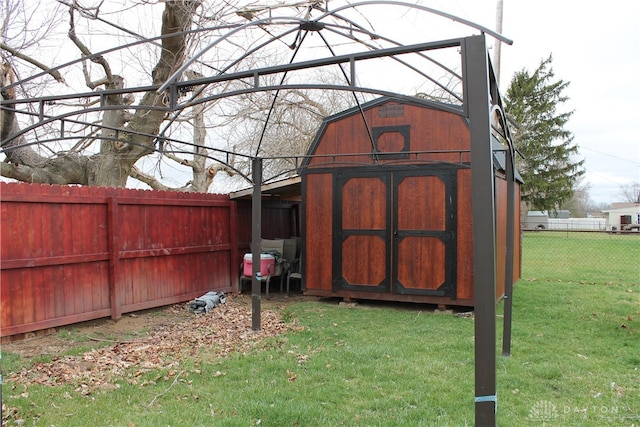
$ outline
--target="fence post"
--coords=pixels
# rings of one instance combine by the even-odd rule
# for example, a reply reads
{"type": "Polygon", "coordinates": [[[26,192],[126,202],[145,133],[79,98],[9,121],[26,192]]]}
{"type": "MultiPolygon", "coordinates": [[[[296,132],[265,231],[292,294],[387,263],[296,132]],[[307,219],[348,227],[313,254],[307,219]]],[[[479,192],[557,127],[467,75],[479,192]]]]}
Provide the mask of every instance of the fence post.
{"type": "Polygon", "coordinates": [[[239,250],[238,235],[237,206],[237,202],[229,200],[228,205],[230,221],[229,223],[230,255],[231,264],[230,269],[232,291],[238,293],[240,292],[239,285],[239,274],[238,267],[241,263],[240,259],[241,255],[239,250]]]}
{"type": "Polygon", "coordinates": [[[114,321],[120,319],[122,315],[120,288],[120,260],[118,231],[119,217],[119,208],[117,199],[114,196],[108,197],[107,205],[108,237],[109,265],[109,292],[111,312],[111,317],[114,321]]]}

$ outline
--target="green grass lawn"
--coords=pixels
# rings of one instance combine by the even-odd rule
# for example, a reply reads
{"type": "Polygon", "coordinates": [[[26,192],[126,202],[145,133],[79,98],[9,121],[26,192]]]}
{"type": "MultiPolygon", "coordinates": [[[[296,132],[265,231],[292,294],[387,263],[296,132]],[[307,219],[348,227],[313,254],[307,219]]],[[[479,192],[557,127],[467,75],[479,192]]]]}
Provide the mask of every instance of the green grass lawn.
{"type": "MultiPolygon", "coordinates": [[[[212,359],[204,349],[200,356],[183,359],[172,369],[144,373],[145,380],[133,384],[121,378],[116,388],[83,395],[76,385],[57,387],[3,384],[3,398],[7,406],[18,412],[7,423],[14,426],[16,418],[24,420],[24,425],[51,426],[246,426],[462,426],[474,424],[474,319],[435,313],[432,307],[422,305],[360,302],[356,307],[339,306],[337,300],[316,300],[284,304],[281,316],[297,326],[287,333],[266,340],[248,353],[212,359]]],[[[621,239],[623,249],[592,249],[594,242],[575,244],[554,234],[541,233],[524,235],[523,277],[514,291],[512,356],[497,358],[498,404],[498,424],[502,426],[640,426],[640,279],[637,268],[586,271],[581,268],[595,264],[574,253],[569,257],[576,268],[551,263],[539,262],[537,249],[566,244],[569,251],[581,251],[596,258],[638,255],[638,246],[621,239]]],[[[3,373],[31,363],[11,354],[3,354],[3,373]]]]}
{"type": "Polygon", "coordinates": [[[523,278],[530,279],[600,284],[640,284],[640,233],[633,233],[625,235],[587,232],[580,233],[574,232],[530,232],[524,234],[523,243],[523,258],[522,262],[523,278]]]}

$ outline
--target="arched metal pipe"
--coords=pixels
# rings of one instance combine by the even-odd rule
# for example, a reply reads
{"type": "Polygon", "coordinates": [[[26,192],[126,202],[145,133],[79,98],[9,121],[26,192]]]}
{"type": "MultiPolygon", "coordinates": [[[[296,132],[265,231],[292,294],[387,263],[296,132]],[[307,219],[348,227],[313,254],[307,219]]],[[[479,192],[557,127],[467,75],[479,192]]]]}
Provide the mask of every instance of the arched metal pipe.
{"type": "MultiPolygon", "coordinates": [[[[327,11],[312,21],[316,22],[333,15],[340,11],[361,6],[384,5],[401,6],[426,12],[437,15],[474,28],[495,38],[511,45],[513,41],[490,29],[470,21],[442,11],[424,6],[398,1],[365,1],[341,6],[330,11],[327,11]]],[[[253,21],[251,21],[234,28],[219,38],[210,43],[188,60],[163,83],[158,90],[158,92],[164,91],[195,61],[206,52],[220,43],[229,37],[247,28],[269,24],[281,23],[284,24],[288,23],[302,25],[311,21],[302,18],[286,17],[269,17],[253,21]]]]}

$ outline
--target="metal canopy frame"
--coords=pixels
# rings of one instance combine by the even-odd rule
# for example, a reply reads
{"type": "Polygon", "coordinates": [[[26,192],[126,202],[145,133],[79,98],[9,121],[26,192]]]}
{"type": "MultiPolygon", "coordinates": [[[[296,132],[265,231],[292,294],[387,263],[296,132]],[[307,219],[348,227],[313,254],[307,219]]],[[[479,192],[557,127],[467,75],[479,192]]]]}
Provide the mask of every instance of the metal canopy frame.
{"type": "MultiPolygon", "coordinates": [[[[507,206],[507,262],[505,298],[510,308],[513,279],[512,263],[514,258],[513,243],[515,219],[515,175],[513,163],[515,152],[499,93],[496,79],[488,55],[485,35],[434,42],[321,59],[205,78],[183,82],[167,82],[161,89],[169,89],[171,109],[180,109],[192,105],[194,101],[178,106],[177,95],[184,87],[207,84],[244,78],[253,78],[256,84],[246,92],[293,88],[320,88],[315,85],[295,85],[259,86],[259,76],[336,64],[349,63],[351,76],[355,77],[355,65],[358,60],[457,46],[461,48],[463,59],[464,104],[462,110],[441,104],[437,105],[440,109],[460,114],[468,119],[470,134],[472,181],[472,200],[475,315],[475,409],[476,425],[495,425],[497,409],[496,376],[496,223],[494,184],[493,153],[491,141],[492,121],[499,123],[497,130],[508,145],[506,160],[506,172],[508,185],[507,206]]],[[[261,209],[262,157],[256,156],[253,161],[252,249],[259,247],[261,232],[261,209]]],[[[252,310],[254,330],[260,329],[260,283],[257,279],[260,251],[253,250],[252,310]]],[[[355,91],[368,91],[368,89],[355,86],[323,85],[322,88],[355,91]]],[[[510,342],[511,317],[509,308],[505,320],[505,342],[510,342]]],[[[399,96],[430,107],[435,107],[433,102],[416,100],[416,98],[399,96]]],[[[233,95],[237,92],[201,99],[206,100],[233,95]]]]}
{"type": "MultiPolygon", "coordinates": [[[[216,29],[228,29],[227,34],[213,42],[191,59],[161,86],[155,86],[49,97],[28,100],[2,101],[2,109],[14,109],[17,104],[35,102],[39,104],[38,123],[2,140],[2,145],[46,123],[60,121],[60,139],[65,139],[64,122],[88,124],[71,118],[75,113],[53,116],[44,114],[45,105],[55,100],[99,97],[103,101],[107,95],[150,91],[167,92],[169,97],[167,112],[174,112],[171,122],[186,108],[201,103],[245,93],[272,91],[287,89],[327,89],[384,95],[461,115],[468,120],[471,147],[474,290],[476,300],[475,313],[475,413],[476,425],[487,426],[496,424],[497,403],[496,388],[496,225],[492,139],[492,130],[500,136],[506,145],[507,211],[507,249],[503,356],[510,353],[511,315],[511,299],[513,283],[515,192],[514,148],[494,73],[489,59],[485,33],[507,44],[513,43],[501,35],[471,22],[436,10],[413,4],[396,1],[366,1],[348,5],[329,11],[317,3],[308,8],[318,8],[324,13],[315,20],[271,17],[238,25],[227,25],[216,29]],[[389,57],[416,71],[420,71],[395,56],[408,53],[423,55],[427,51],[458,46],[461,56],[463,93],[462,106],[445,104],[377,89],[357,86],[357,63],[367,59],[389,57]],[[374,4],[404,6],[445,17],[480,30],[480,35],[405,46],[381,35],[372,33],[337,13],[345,9],[374,4]],[[293,63],[263,68],[231,73],[226,73],[230,68],[258,49],[295,31],[299,32],[295,42],[302,42],[307,32],[319,32],[324,29],[335,32],[348,31],[374,36],[396,45],[390,48],[380,49],[354,37],[353,40],[372,50],[293,63]],[[284,22],[298,27],[278,35],[253,49],[214,76],[184,81],[178,81],[183,72],[207,50],[213,48],[221,40],[246,28],[284,22]],[[343,70],[346,85],[285,84],[284,79],[277,85],[261,85],[259,77],[338,64],[348,64],[348,73],[343,70]],[[200,96],[206,85],[240,79],[253,79],[254,83],[241,90],[224,92],[209,96],[200,96]],[[196,86],[200,87],[188,102],[179,103],[179,95],[187,90],[196,86]],[[329,16],[335,16],[349,24],[349,28],[320,21],[329,16]]],[[[263,182],[263,160],[281,158],[237,153],[216,149],[211,149],[226,156],[228,166],[230,155],[244,156],[251,161],[251,178],[242,175],[253,184],[252,201],[252,237],[253,267],[252,292],[252,329],[260,331],[260,310],[261,286],[257,279],[260,263],[259,245],[261,236],[261,189],[263,182]]],[[[156,138],[158,152],[162,152],[164,141],[175,141],[190,145],[196,144],[166,138],[163,129],[156,138]]],[[[96,111],[113,108],[102,103],[96,111]]],[[[225,164],[222,160],[207,155],[210,159],[225,164]]],[[[421,73],[426,78],[437,84],[433,78],[421,73]]],[[[289,158],[304,158],[307,156],[285,156],[289,158]]]]}

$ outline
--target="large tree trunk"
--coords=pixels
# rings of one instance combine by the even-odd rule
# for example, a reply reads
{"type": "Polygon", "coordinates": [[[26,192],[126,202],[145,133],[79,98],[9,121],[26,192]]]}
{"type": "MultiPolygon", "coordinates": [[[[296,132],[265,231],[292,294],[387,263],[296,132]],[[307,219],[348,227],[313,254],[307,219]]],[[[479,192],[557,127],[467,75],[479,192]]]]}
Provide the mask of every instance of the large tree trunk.
{"type": "MultiPolygon", "coordinates": [[[[133,166],[140,158],[152,152],[155,139],[166,112],[152,109],[138,109],[126,126],[122,129],[126,107],[121,97],[107,97],[106,102],[110,105],[123,105],[123,110],[106,111],[103,116],[104,128],[100,135],[101,141],[100,152],[90,157],[79,155],[67,155],[48,158],[42,156],[25,144],[24,138],[19,137],[7,142],[3,148],[17,147],[7,153],[7,160],[0,165],[3,176],[29,182],[124,187],[133,166]],[[110,128],[122,128],[117,132],[110,128]]],[[[186,35],[179,35],[162,39],[162,54],[152,73],[153,84],[160,85],[183,64],[186,46],[186,35]]],[[[182,31],[190,27],[194,13],[200,2],[188,0],[167,0],[162,18],[162,34],[169,34],[182,31]]],[[[2,140],[18,130],[17,118],[9,112],[2,116],[2,140]]],[[[165,106],[165,95],[154,92],[147,92],[138,105],[153,107],[165,106]]],[[[106,83],[108,89],[117,87],[123,81],[117,75],[106,83]]],[[[2,93],[3,98],[10,97],[10,93],[2,93]]]]}
{"type": "Polygon", "coordinates": [[[194,128],[194,146],[193,167],[192,165],[193,174],[192,191],[197,192],[207,192],[215,174],[212,176],[206,168],[206,156],[208,151],[205,147],[206,130],[204,120],[204,105],[200,104],[194,108],[193,126],[194,128]]]}
{"type": "MultiPolygon", "coordinates": [[[[50,158],[42,156],[30,147],[24,135],[18,136],[11,140],[7,138],[16,134],[20,131],[14,105],[9,105],[5,108],[0,109],[0,140],[8,142],[2,144],[7,160],[0,163],[0,175],[25,182],[49,183],[54,184],[68,184],[72,183],[87,184],[85,169],[86,165],[86,157],[68,153],[50,158]]],[[[8,64],[2,64],[2,87],[11,85],[14,81],[13,71],[8,64]]],[[[11,100],[15,98],[15,92],[11,89],[2,89],[1,96],[3,100],[11,100]]]]}

